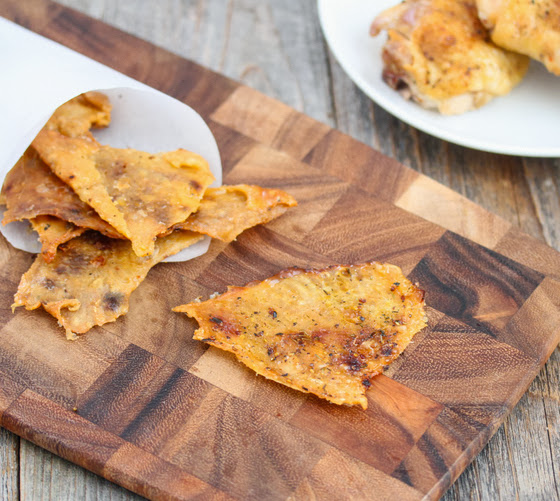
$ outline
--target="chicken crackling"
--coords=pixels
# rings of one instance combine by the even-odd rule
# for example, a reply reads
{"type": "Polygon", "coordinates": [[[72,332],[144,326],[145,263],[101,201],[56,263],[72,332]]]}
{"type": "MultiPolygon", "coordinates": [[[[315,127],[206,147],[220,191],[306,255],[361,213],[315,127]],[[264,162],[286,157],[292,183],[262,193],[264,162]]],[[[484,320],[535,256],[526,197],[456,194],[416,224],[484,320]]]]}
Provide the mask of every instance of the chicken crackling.
{"type": "Polygon", "coordinates": [[[183,312],[197,320],[199,326],[193,338],[233,353],[240,361],[259,374],[294,389],[314,394],[336,404],[359,405],[367,409],[366,391],[371,385],[374,377],[384,371],[403,351],[416,333],[425,327],[424,292],[408,280],[397,266],[373,262],[364,264],[347,266],[340,265],[318,270],[288,269],[261,282],[251,283],[244,287],[230,287],[224,294],[203,302],[194,302],[176,307],[174,311],[183,312]]]}

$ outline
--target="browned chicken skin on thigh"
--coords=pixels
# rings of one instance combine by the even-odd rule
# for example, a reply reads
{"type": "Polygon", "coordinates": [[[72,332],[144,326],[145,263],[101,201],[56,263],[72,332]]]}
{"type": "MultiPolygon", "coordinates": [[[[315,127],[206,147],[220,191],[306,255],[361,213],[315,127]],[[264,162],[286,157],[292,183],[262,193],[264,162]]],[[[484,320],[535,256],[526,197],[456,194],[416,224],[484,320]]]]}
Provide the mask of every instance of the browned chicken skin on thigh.
{"type": "Polygon", "coordinates": [[[374,20],[370,32],[374,37],[382,30],[387,30],[389,36],[382,53],[384,63],[383,78],[389,85],[426,108],[437,110],[443,114],[458,114],[480,107],[495,97],[506,94],[521,81],[528,67],[528,60],[525,56],[512,53],[497,47],[489,40],[487,31],[478,18],[474,0],[461,1],[441,0],[408,0],[382,13],[374,20]]]}
{"type": "Polygon", "coordinates": [[[550,72],[560,76],[560,0],[476,0],[479,16],[484,25],[490,30],[492,40],[498,45],[507,49],[524,54],[543,63],[550,72]]]}

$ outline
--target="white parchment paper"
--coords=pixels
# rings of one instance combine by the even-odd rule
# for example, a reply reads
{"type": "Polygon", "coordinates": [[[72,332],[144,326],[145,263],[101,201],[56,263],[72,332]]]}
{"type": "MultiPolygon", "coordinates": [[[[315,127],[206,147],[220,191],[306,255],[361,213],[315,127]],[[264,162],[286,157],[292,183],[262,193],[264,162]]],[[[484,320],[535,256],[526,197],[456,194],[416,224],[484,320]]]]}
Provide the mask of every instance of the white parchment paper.
{"type": "MultiPolygon", "coordinates": [[[[107,128],[92,131],[100,143],[119,148],[129,147],[154,153],[182,148],[199,154],[207,160],[216,179],[214,186],[222,185],[222,170],[218,147],[210,130],[202,118],[193,109],[173,98],[50,40],[40,36],[0,17],[0,50],[2,65],[0,72],[0,184],[57,107],[72,98],[86,91],[98,90],[108,95],[113,105],[111,125],[107,128]]],[[[15,223],[0,227],[0,231],[14,247],[30,252],[40,252],[40,246],[36,236],[27,223],[15,223]]],[[[166,261],[183,261],[205,254],[211,239],[206,239],[171,257],[166,261]]]]}

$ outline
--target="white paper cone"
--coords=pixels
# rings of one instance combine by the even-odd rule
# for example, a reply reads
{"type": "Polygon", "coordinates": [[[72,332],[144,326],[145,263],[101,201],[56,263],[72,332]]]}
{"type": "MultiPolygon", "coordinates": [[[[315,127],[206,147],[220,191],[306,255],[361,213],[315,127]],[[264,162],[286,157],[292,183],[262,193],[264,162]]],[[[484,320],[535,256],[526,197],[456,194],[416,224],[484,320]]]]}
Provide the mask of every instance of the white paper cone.
{"type": "MultiPolygon", "coordinates": [[[[218,147],[210,130],[202,118],[191,108],[177,100],[54,42],[27,30],[0,17],[0,44],[3,67],[0,78],[0,184],[51,115],[61,104],[84,92],[98,90],[108,95],[113,106],[111,124],[108,128],[92,131],[100,143],[119,148],[131,148],[154,153],[182,148],[199,154],[207,160],[216,179],[214,186],[222,185],[222,170],[218,147]]],[[[36,253],[40,248],[36,236],[25,223],[11,223],[6,226],[0,225],[0,231],[15,248],[36,253]]],[[[211,240],[207,238],[166,261],[183,261],[204,254],[211,240]]]]}

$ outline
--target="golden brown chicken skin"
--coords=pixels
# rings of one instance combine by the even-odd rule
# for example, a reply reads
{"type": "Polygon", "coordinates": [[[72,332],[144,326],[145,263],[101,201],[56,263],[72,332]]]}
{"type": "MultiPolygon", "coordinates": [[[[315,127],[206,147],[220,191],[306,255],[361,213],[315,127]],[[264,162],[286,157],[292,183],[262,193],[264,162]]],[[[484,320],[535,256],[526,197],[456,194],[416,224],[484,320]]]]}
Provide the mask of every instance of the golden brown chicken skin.
{"type": "Polygon", "coordinates": [[[479,16],[484,25],[490,30],[492,41],[498,45],[507,49],[524,54],[543,63],[550,72],[560,76],[560,1],[556,0],[476,0],[479,16]]]}
{"type": "Polygon", "coordinates": [[[372,383],[373,379],[391,364],[409,344],[415,334],[425,327],[424,292],[406,278],[398,266],[371,262],[358,265],[340,265],[318,270],[288,269],[260,282],[253,282],[244,287],[229,287],[224,294],[202,302],[194,302],[176,307],[174,311],[186,313],[197,320],[200,326],[193,337],[234,354],[240,361],[260,375],[302,392],[311,393],[336,404],[357,405],[367,408],[368,403],[365,393],[372,383]]]}
{"type": "Polygon", "coordinates": [[[475,1],[429,0],[408,0],[383,12],[374,20],[370,32],[374,37],[382,30],[387,30],[389,36],[382,53],[384,65],[383,80],[407,98],[411,98],[425,108],[438,110],[441,114],[458,114],[480,107],[495,97],[506,94],[521,81],[528,68],[528,58],[499,48],[489,40],[487,31],[478,18],[475,1]]]}

